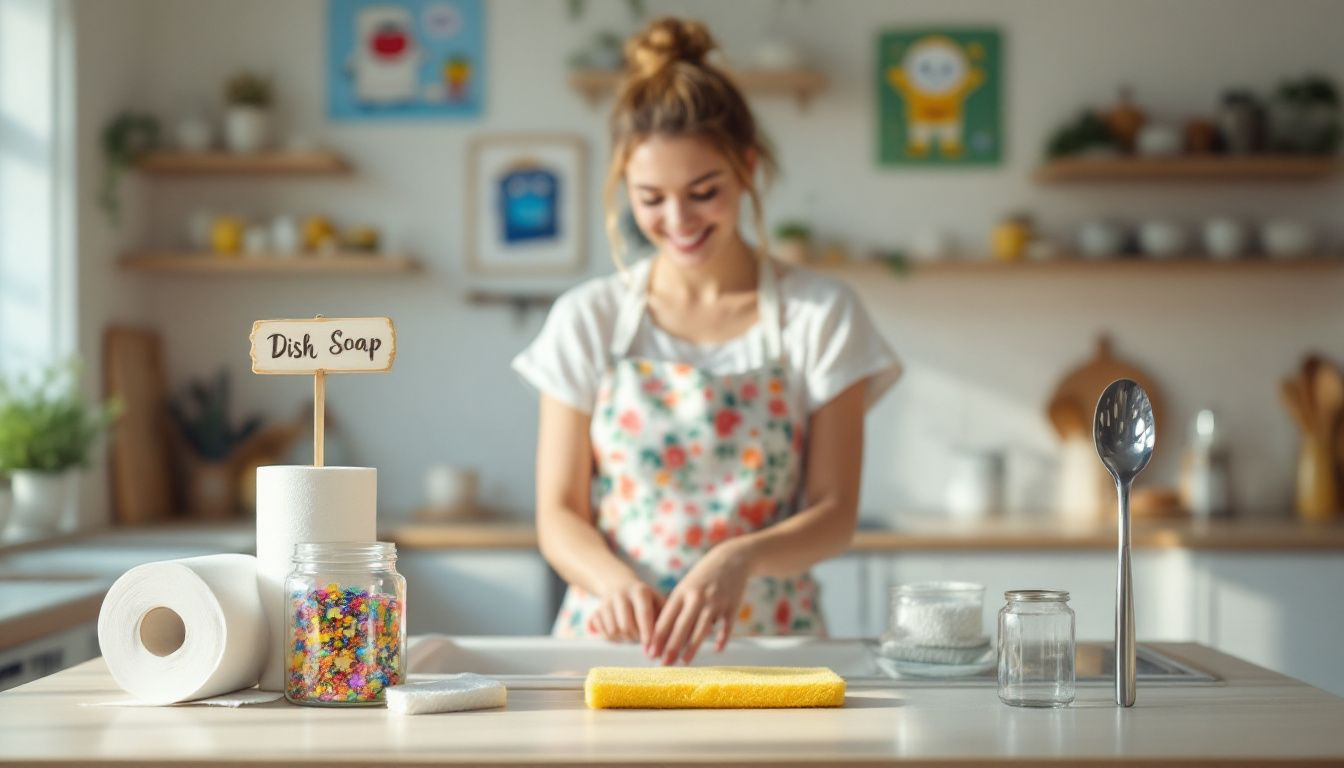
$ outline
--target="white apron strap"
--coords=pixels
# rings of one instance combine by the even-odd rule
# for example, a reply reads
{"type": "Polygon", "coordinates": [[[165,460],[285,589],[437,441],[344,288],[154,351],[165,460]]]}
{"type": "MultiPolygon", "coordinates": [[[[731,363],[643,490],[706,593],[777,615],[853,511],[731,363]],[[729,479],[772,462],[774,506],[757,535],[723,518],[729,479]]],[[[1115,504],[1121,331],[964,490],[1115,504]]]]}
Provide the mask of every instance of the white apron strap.
{"type": "Polygon", "coordinates": [[[773,259],[767,257],[762,260],[759,266],[758,308],[763,334],[765,360],[769,362],[780,362],[783,358],[782,328],[784,321],[778,287],[777,266],[773,259]]]}
{"type": "Polygon", "coordinates": [[[627,356],[636,334],[646,308],[648,283],[652,256],[641,260],[626,271],[627,286],[621,300],[609,349],[610,364],[627,356]]]}
{"type": "MultiPolygon", "coordinates": [[[[627,285],[617,317],[609,350],[611,362],[627,356],[645,312],[652,258],[646,258],[630,268],[627,273],[627,285]]],[[[768,258],[760,263],[758,283],[758,312],[762,328],[765,361],[780,362],[783,356],[782,327],[784,322],[778,288],[777,265],[768,258]]]]}

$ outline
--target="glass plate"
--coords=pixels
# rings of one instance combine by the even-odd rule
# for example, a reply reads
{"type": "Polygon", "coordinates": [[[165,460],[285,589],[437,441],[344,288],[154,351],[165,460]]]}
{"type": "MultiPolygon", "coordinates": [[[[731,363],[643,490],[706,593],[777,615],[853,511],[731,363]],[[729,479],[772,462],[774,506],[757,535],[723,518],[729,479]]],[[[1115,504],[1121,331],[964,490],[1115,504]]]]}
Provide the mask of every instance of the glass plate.
{"type": "Polygon", "coordinates": [[[890,658],[877,654],[875,658],[878,665],[886,674],[893,676],[911,676],[929,678],[950,678],[975,676],[994,668],[997,664],[996,649],[991,647],[976,661],[964,664],[940,664],[910,661],[890,658]]]}

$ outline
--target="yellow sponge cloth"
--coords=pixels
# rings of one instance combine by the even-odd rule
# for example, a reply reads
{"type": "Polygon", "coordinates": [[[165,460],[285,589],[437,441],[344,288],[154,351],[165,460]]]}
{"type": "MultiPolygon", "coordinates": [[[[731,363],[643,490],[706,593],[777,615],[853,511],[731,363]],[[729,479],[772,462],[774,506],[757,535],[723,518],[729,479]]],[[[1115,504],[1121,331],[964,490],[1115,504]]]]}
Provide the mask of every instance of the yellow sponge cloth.
{"type": "Polygon", "coordinates": [[[589,670],[585,683],[585,701],[590,708],[783,708],[844,706],[845,681],[828,667],[724,667],[686,667],[644,668],[598,667],[589,670]]]}

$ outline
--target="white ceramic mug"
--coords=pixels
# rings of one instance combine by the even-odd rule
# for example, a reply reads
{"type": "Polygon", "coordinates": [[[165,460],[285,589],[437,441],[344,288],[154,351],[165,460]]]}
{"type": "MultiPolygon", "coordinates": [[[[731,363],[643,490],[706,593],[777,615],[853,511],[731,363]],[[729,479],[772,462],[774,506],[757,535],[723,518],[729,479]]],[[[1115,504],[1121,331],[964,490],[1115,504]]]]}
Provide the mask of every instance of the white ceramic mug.
{"type": "Polygon", "coordinates": [[[1139,231],[1139,245],[1143,253],[1158,258],[1168,258],[1176,255],[1186,248],[1188,239],[1186,231],[1180,224],[1168,220],[1154,219],[1141,223],[1139,231]]]}
{"type": "Polygon", "coordinates": [[[919,260],[928,261],[945,259],[951,256],[952,248],[952,242],[949,234],[937,229],[926,229],[916,233],[910,242],[910,252],[913,257],[919,260]]]}
{"type": "Polygon", "coordinates": [[[1143,126],[1136,138],[1136,150],[1139,155],[1153,157],[1167,157],[1176,155],[1180,152],[1183,144],[1181,132],[1176,126],[1162,123],[1154,123],[1143,126]]]}
{"type": "Polygon", "coordinates": [[[1221,216],[1208,219],[1204,224],[1202,233],[1204,249],[1211,256],[1218,259],[1230,259],[1244,256],[1249,249],[1249,230],[1245,223],[1233,217],[1221,216]]]}
{"type": "Polygon", "coordinates": [[[427,509],[431,511],[434,517],[445,518],[460,517],[471,513],[475,509],[479,477],[477,472],[469,468],[450,465],[432,465],[426,471],[424,478],[424,489],[427,509]]]}
{"type": "Polygon", "coordinates": [[[1077,245],[1081,256],[1089,258],[1104,258],[1118,255],[1124,247],[1125,233],[1123,227],[1117,223],[1103,219],[1085,221],[1080,225],[1077,235],[1077,245]]]}
{"type": "Polygon", "coordinates": [[[1316,245],[1316,234],[1311,227],[1299,221],[1287,219],[1271,219],[1263,224],[1261,232],[1261,241],[1266,251],[1270,256],[1278,258],[1287,258],[1307,256],[1316,245]]]}

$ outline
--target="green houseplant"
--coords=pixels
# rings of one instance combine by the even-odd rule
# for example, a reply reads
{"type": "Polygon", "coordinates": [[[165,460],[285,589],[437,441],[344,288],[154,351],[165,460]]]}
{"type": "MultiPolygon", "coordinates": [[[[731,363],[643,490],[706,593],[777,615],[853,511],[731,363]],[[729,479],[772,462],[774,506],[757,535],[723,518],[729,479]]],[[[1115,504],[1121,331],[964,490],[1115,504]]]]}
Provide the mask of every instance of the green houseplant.
{"type": "Polygon", "coordinates": [[[249,72],[240,72],[225,83],[225,98],[226,106],[224,132],[225,142],[230,151],[238,153],[256,152],[265,149],[270,139],[271,109],[274,96],[271,80],[249,72]]]}
{"type": "Polygon", "coordinates": [[[231,415],[230,389],[227,372],[221,369],[211,381],[192,381],[184,393],[169,404],[170,414],[186,447],[188,512],[192,517],[209,518],[226,518],[236,514],[239,506],[237,493],[240,449],[257,431],[261,424],[260,416],[252,416],[236,424],[231,415]]]}
{"type": "Polygon", "coordinates": [[[775,242],[775,248],[778,258],[782,261],[795,264],[801,264],[806,262],[811,258],[812,240],[812,230],[805,222],[798,220],[788,220],[777,225],[774,232],[775,242]]]}
{"type": "Polygon", "coordinates": [[[72,498],[74,471],[87,465],[93,442],[114,422],[119,407],[112,401],[99,405],[85,402],[78,393],[79,369],[75,363],[49,367],[31,376],[0,380],[0,467],[11,479],[16,528],[51,533],[61,525],[61,517],[72,498]]]}

